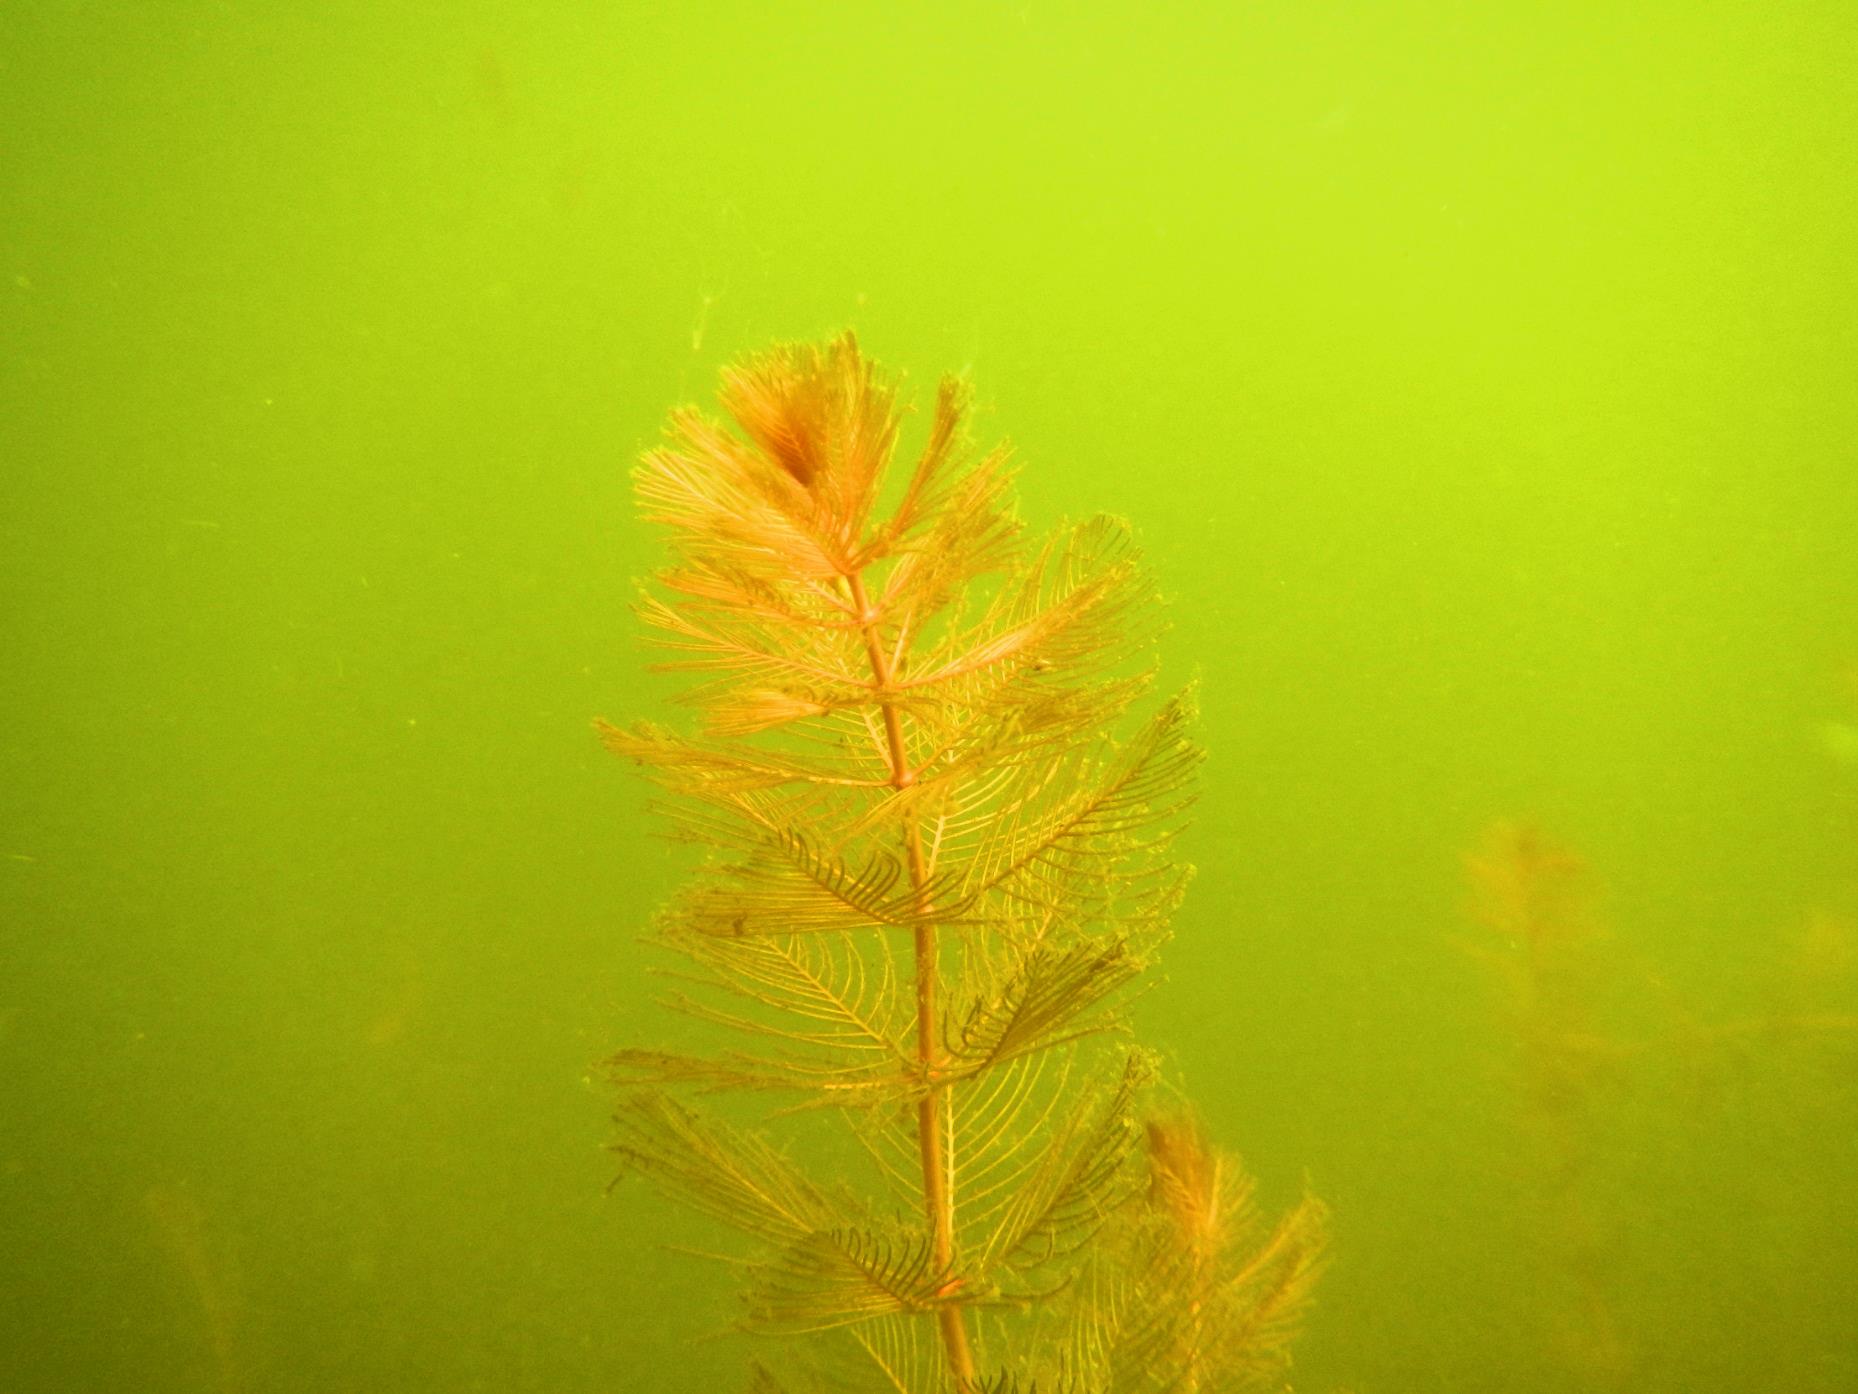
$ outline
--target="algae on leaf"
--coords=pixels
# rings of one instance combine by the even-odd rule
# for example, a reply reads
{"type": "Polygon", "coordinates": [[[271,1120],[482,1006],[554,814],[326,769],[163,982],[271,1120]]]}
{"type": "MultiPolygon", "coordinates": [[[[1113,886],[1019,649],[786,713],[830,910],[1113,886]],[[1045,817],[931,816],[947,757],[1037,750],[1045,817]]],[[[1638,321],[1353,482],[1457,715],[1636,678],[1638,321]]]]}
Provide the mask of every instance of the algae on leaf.
{"type": "Polygon", "coordinates": [[[612,1056],[621,1158],[666,1193],[744,1234],[742,1326],[769,1337],[753,1389],[1213,1391],[1276,1389],[1320,1260],[1324,1214],[1312,1200],[1260,1237],[1243,1174],[1187,1121],[1149,1117],[1154,1057],[1128,1039],[1124,999],[1151,961],[1189,878],[1173,847],[1193,792],[1192,700],[1178,695],[1137,713],[1148,687],[1154,601],[1125,526],[1100,517],[1031,543],[1010,508],[1006,452],[970,453],[962,428],[968,394],[953,378],[940,383],[922,446],[902,479],[889,477],[903,419],[895,392],[848,334],[826,345],[782,346],[725,370],[720,398],[736,430],[685,409],[635,473],[643,514],[664,529],[674,557],[640,607],[690,684],[694,730],[600,724],[605,741],[661,785],[674,831],[710,854],[658,920],[654,938],[683,962],[669,1003],[715,1028],[717,1047],[699,1054],[638,1046],[612,1056]],[[791,1146],[708,1113],[690,1097],[722,1089],[765,1095],[791,1146]]]}

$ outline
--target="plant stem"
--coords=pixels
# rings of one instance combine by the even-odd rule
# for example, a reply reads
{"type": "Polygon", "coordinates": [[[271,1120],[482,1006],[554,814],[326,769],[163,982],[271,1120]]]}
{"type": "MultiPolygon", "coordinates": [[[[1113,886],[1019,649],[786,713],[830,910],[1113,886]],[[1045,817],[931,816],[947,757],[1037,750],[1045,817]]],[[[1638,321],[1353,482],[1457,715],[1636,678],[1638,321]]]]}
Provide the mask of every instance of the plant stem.
{"type": "MultiPolygon", "coordinates": [[[[917,1135],[922,1172],[925,1213],[937,1271],[949,1275],[954,1257],[952,1197],[949,1193],[944,1138],[948,1098],[939,1082],[940,1052],[936,1022],[937,956],[935,925],[928,920],[927,867],[919,828],[913,816],[904,823],[907,860],[919,918],[914,928],[917,1057],[925,1089],[917,1104],[917,1135]]],[[[849,577],[851,597],[857,612],[883,714],[892,786],[899,790],[910,788],[916,777],[904,739],[901,715],[893,701],[892,667],[877,632],[876,619],[860,575],[849,577]]],[[[936,1309],[941,1337],[958,1394],[969,1394],[976,1374],[961,1304],[950,1301],[936,1309]]]]}

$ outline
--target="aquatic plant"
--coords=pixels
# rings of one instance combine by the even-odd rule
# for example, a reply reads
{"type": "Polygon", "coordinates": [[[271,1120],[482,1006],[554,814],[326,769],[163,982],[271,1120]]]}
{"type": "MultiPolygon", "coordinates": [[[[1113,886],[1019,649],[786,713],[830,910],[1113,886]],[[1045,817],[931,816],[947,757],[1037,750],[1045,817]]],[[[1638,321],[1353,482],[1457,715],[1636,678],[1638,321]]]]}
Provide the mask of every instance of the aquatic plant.
{"type": "Polygon", "coordinates": [[[1595,1116],[1603,1089],[1622,1061],[1639,1049],[1605,1029],[1598,1010],[1611,963],[1600,951],[1608,939],[1594,907],[1588,869],[1574,853],[1526,823],[1501,823],[1492,827],[1465,863],[1472,892],[1469,914],[1488,933],[1465,947],[1490,968],[1513,1051],[1511,1079],[1521,1140],[1521,1178],[1545,1269],[1561,1281],[1547,1288],[1541,1307],[1551,1359],[1572,1388],[1608,1388],[1623,1382],[1634,1365],[1634,1353],[1618,1315],[1613,1276],[1617,1222],[1596,1212],[1591,1179],[1601,1152],[1595,1116]]]}
{"type": "Polygon", "coordinates": [[[895,391],[848,335],[823,346],[782,346],[726,369],[719,398],[738,430],[684,409],[634,476],[645,517],[666,531],[674,557],[640,607],[693,685],[682,695],[701,715],[691,734],[644,723],[600,729],[612,750],[642,763],[664,791],[672,829],[710,854],[656,922],[655,941],[682,961],[669,1003],[728,1038],[710,1053],[631,1047],[607,1062],[620,1090],[617,1151],[631,1170],[747,1237],[741,1327],[767,1337],[755,1389],[1238,1391],[1278,1388],[1320,1262],[1325,1214],[1307,1198],[1264,1233],[1244,1174],[1184,1112],[1151,1107],[1156,1057],[1128,1039],[1125,1003],[1164,936],[1189,875],[1174,851],[1198,761],[1189,698],[1177,695],[1136,718],[1152,680],[1153,597],[1125,527],[1098,517],[1032,545],[1011,510],[1006,453],[969,451],[962,383],[942,381],[914,467],[889,479],[903,418],[895,391]],[[744,1125],[692,1100],[718,1090],[768,1098],[770,1116],[744,1125]]]}
{"type": "MultiPolygon", "coordinates": [[[[1850,969],[1858,959],[1849,922],[1826,913],[1812,916],[1764,994],[1758,980],[1737,981],[1736,989],[1768,1000],[1730,1014],[1701,1012],[1682,996],[1661,967],[1617,942],[1599,915],[1593,877],[1579,855],[1529,824],[1504,822],[1491,827],[1465,863],[1472,892],[1468,912],[1485,932],[1464,946],[1487,967],[1504,1025],[1518,1143],[1515,1172],[1542,1333],[1545,1363],[1567,1389],[1623,1389],[1653,1367],[1669,1309],[1651,1320],[1643,1291],[1644,1266],[1632,1243],[1664,1228],[1630,1221],[1660,1203],[1634,1168],[1662,1151],[1719,1159],[1733,1148],[1718,1112],[1726,1072],[1745,1090],[1794,1091],[1787,1109],[1797,1121],[1835,1116],[1836,1097],[1812,1085],[1789,1050],[1825,1057],[1858,1040],[1858,1016],[1849,1011],[1850,969]]],[[[1763,1184],[1774,1185],[1779,1165],[1764,1162],[1763,1184]]]]}

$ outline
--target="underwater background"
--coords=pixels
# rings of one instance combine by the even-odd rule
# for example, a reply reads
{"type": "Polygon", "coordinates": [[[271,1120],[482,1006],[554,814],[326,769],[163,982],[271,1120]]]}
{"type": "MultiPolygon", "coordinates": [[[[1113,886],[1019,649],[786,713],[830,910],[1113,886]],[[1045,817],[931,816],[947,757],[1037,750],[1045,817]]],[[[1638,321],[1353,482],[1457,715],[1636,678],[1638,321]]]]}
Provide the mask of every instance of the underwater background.
{"type": "Polygon", "coordinates": [[[744,352],[848,328],[924,402],[943,370],[976,383],[980,440],[1012,439],[1031,525],[1102,511],[1130,518],[1170,603],[1163,685],[1198,682],[1208,760],[1188,853],[1200,869],[1141,1024],[1276,1209],[1308,1182],[1335,1210],[1333,1257],[1297,1362],[1309,1391],[1858,1391],[1858,9],[1843,3],[1051,5],[33,3],[0,11],[0,1352],[4,1391],[701,1390],[741,1387],[728,1271],[667,1249],[708,1239],[614,1170],[595,1060],[663,1028],[639,934],[686,864],[589,723],[663,714],[629,603],[659,548],[634,515],[626,471],[674,404],[709,400],[718,366],[744,352]],[[1594,925],[1544,1027],[1489,960],[1517,950],[1470,915],[1466,860],[1508,819],[1578,853],[1594,925]],[[1589,1062],[1549,1100],[1525,1084],[1545,1031],[1589,1062]]]}

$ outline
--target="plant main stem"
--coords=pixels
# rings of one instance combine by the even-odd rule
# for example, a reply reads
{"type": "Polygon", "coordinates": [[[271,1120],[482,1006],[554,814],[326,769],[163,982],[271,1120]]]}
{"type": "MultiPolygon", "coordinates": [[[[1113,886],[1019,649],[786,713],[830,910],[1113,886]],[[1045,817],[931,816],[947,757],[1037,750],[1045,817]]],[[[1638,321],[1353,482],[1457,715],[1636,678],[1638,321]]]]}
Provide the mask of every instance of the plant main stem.
{"type": "MultiPolygon", "coordinates": [[[[939,1081],[940,1049],[936,1024],[937,955],[935,925],[922,917],[914,927],[917,1058],[926,1087],[917,1105],[917,1129],[926,1219],[938,1271],[948,1274],[954,1262],[953,1205],[948,1186],[944,1140],[947,1100],[939,1081]]],[[[881,643],[862,578],[853,574],[849,582],[883,714],[892,786],[900,791],[913,785],[916,775],[905,743],[900,714],[889,694],[893,691],[891,664],[881,643]]],[[[947,1301],[936,1309],[941,1337],[958,1394],[967,1394],[973,1387],[975,1369],[961,1304],[947,1301]]],[[[907,862],[919,915],[929,911],[926,886],[928,875],[920,831],[913,817],[905,823],[907,862]]]]}

